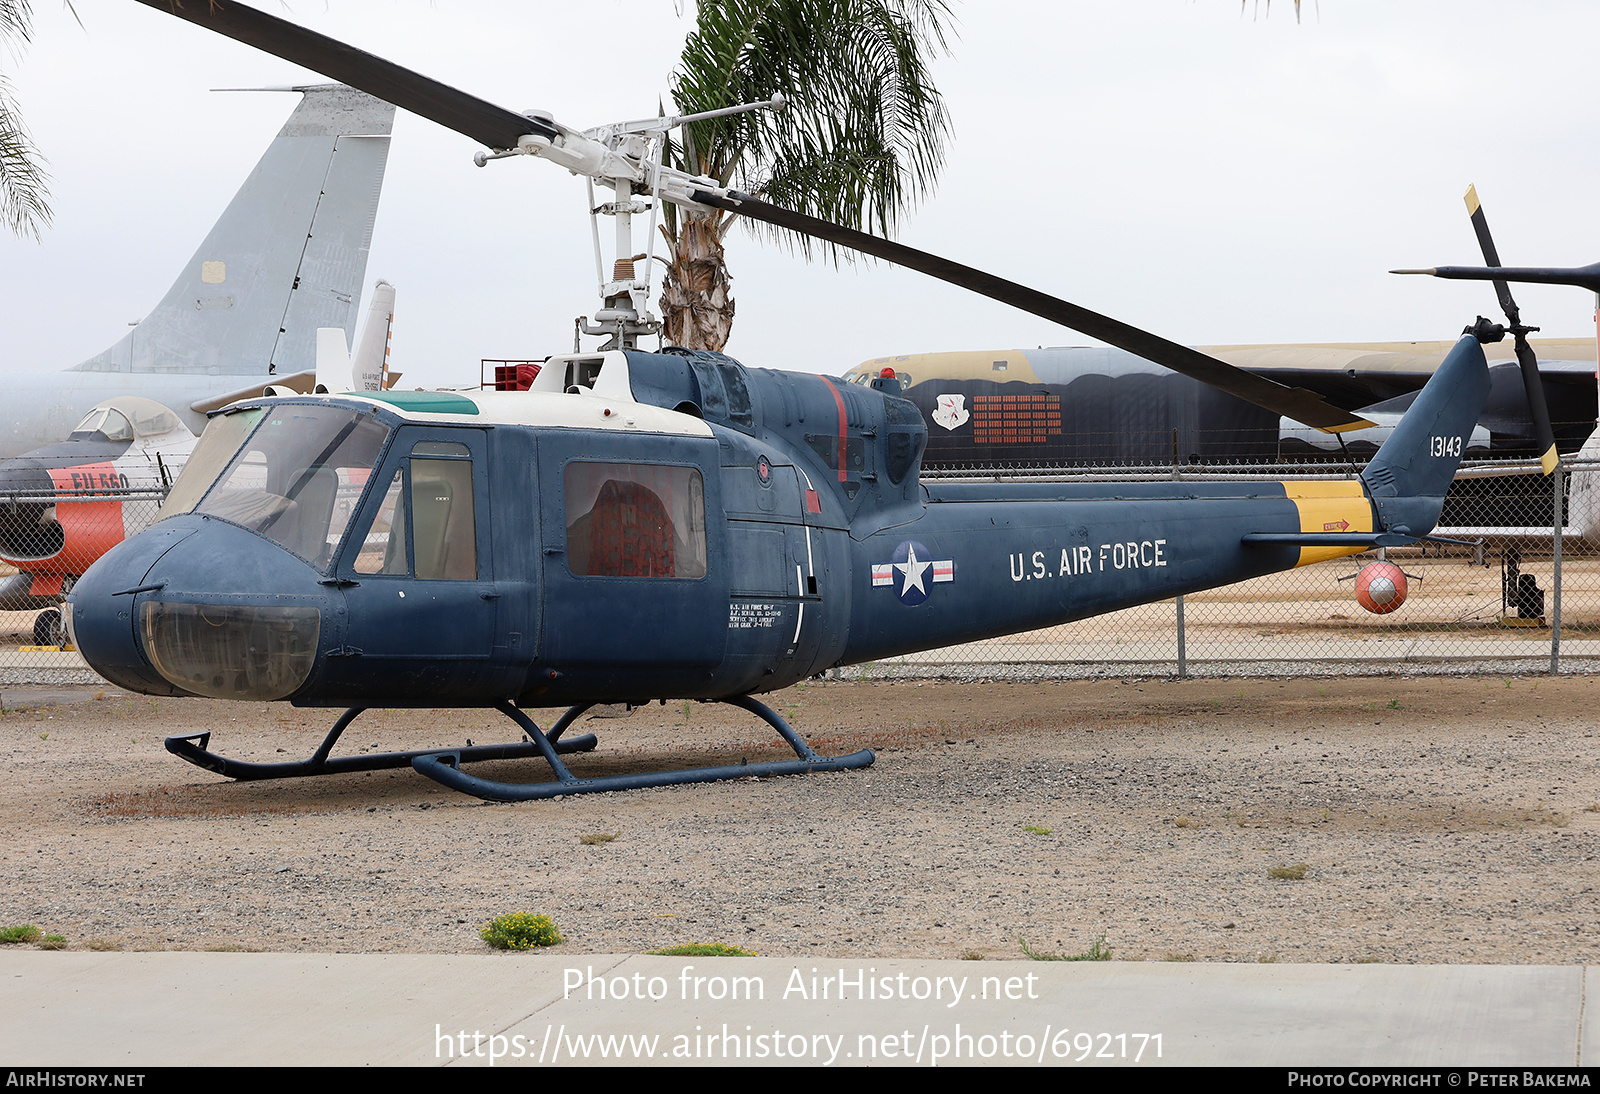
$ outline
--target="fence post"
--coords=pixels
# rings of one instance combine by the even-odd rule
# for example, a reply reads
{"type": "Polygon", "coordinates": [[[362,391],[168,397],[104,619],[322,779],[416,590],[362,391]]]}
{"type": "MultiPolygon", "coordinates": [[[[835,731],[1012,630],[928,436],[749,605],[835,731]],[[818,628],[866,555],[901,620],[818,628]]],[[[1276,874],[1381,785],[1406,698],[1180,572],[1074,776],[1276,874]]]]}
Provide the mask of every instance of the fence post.
{"type": "Polygon", "coordinates": [[[1553,520],[1552,539],[1553,559],[1550,672],[1556,675],[1559,671],[1561,615],[1562,571],[1562,537],[1564,518],[1564,469],[1559,463],[1551,475],[1553,498],[1553,520]]]}
{"type": "Polygon", "coordinates": [[[1187,679],[1185,617],[1184,598],[1181,594],[1176,597],[1176,614],[1178,674],[1178,679],[1187,679]]]}
{"type": "MultiPolygon", "coordinates": [[[[1185,611],[1184,595],[1179,594],[1176,599],[1177,665],[1178,676],[1180,680],[1187,678],[1185,611]]],[[[1179,447],[1178,428],[1172,430],[1172,478],[1175,482],[1181,480],[1181,467],[1178,448],[1179,447]]]]}

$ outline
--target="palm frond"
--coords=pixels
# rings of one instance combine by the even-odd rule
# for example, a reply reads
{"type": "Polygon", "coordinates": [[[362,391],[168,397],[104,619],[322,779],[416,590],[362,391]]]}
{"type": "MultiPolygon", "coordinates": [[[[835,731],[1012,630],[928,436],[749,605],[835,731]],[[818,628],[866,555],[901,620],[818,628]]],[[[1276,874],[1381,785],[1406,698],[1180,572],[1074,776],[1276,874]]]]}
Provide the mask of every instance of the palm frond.
{"type": "Polygon", "coordinates": [[[24,44],[31,39],[32,21],[31,0],[0,0],[0,41],[10,45],[24,44]]]}
{"type": "MultiPolygon", "coordinates": [[[[943,0],[706,0],[671,86],[679,110],[694,112],[783,95],[791,105],[781,113],[749,113],[695,124],[672,152],[680,167],[765,196],[795,210],[887,236],[902,213],[931,191],[943,159],[949,117],[928,73],[932,58],[946,49],[949,11],[943,0]]],[[[811,241],[789,237],[807,252],[811,241]]]]}
{"type": "Polygon", "coordinates": [[[40,163],[41,158],[31,144],[12,96],[9,82],[0,76],[0,219],[13,234],[40,239],[51,218],[51,210],[47,201],[48,177],[40,163]]]}
{"type": "MultiPolygon", "coordinates": [[[[41,165],[42,159],[29,138],[8,80],[0,74],[0,219],[12,233],[39,239],[52,214],[46,199],[48,178],[41,165]]],[[[30,0],[0,0],[0,43],[15,54],[31,38],[32,16],[30,0]]]]}

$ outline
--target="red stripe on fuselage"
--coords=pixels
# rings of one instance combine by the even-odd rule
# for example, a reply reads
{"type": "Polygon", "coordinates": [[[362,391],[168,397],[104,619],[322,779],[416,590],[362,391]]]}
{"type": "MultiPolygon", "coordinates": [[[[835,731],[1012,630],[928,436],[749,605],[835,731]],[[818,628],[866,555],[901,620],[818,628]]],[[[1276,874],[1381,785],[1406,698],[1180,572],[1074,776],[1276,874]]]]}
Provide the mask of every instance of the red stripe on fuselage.
{"type": "Polygon", "coordinates": [[[839,426],[837,461],[838,479],[841,483],[846,480],[847,424],[846,410],[841,394],[834,384],[826,377],[820,377],[830,390],[835,400],[837,409],[839,426]]]}

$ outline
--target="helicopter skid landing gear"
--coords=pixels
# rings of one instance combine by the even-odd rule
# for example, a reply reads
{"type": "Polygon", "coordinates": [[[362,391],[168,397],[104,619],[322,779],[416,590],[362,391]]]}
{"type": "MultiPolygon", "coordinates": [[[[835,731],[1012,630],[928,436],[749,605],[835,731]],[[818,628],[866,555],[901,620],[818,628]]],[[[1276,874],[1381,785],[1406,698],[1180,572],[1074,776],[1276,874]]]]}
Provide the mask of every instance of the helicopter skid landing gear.
{"type": "Polygon", "coordinates": [[[523,712],[503,703],[498,709],[521,725],[557,776],[554,782],[519,784],[494,782],[470,775],[459,768],[469,758],[467,749],[433,752],[414,756],[410,764],[418,772],[450,788],[487,800],[511,802],[544,799],[567,795],[636,789],[760,776],[787,775],[868,767],[876,757],[869,748],[836,758],[818,755],[774,710],[747,695],[718,700],[753,713],[771,725],[795,751],[798,760],[710,767],[585,779],[575,778],[558,757],[561,733],[594,704],[577,705],[563,714],[547,736],[523,712]]]}
{"type": "MultiPolygon", "coordinates": [[[[349,724],[368,708],[350,708],[341,715],[317,750],[306,760],[270,763],[261,763],[230,759],[208,750],[210,732],[165,738],[164,744],[168,751],[191,763],[229,778],[244,781],[300,777],[410,767],[418,757],[438,754],[437,749],[344,756],[329,759],[331,748],[349,724]]],[[[560,752],[592,751],[596,744],[595,735],[589,734],[556,743],[557,730],[548,738],[523,716],[518,723],[526,722],[533,740],[493,745],[472,746],[452,751],[464,762],[522,758],[544,755],[547,748],[560,752]]],[[[515,709],[504,703],[502,711],[515,709]]]]}

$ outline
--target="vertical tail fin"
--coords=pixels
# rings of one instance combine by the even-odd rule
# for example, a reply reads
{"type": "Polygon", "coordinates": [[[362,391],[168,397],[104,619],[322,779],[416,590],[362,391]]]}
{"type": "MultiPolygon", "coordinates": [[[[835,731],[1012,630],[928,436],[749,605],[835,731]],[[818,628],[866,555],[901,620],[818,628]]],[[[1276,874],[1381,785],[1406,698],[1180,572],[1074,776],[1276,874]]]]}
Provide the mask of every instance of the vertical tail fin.
{"type": "Polygon", "coordinates": [[[384,389],[388,368],[389,351],[395,300],[395,288],[388,282],[381,279],[376,282],[361,338],[353,359],[353,391],[379,391],[384,389]]]}
{"type": "Polygon", "coordinates": [[[108,350],[75,367],[75,371],[282,376],[315,368],[317,327],[339,327],[352,336],[390,140],[394,106],[339,84],[301,87],[302,100],[161,302],[132,332],[108,350]]]}
{"type": "Polygon", "coordinates": [[[1375,506],[1383,530],[1421,536],[1434,527],[1473,429],[1486,404],[1490,389],[1487,365],[1481,346],[1472,336],[1465,336],[1456,344],[1361,475],[1375,506]]]}

